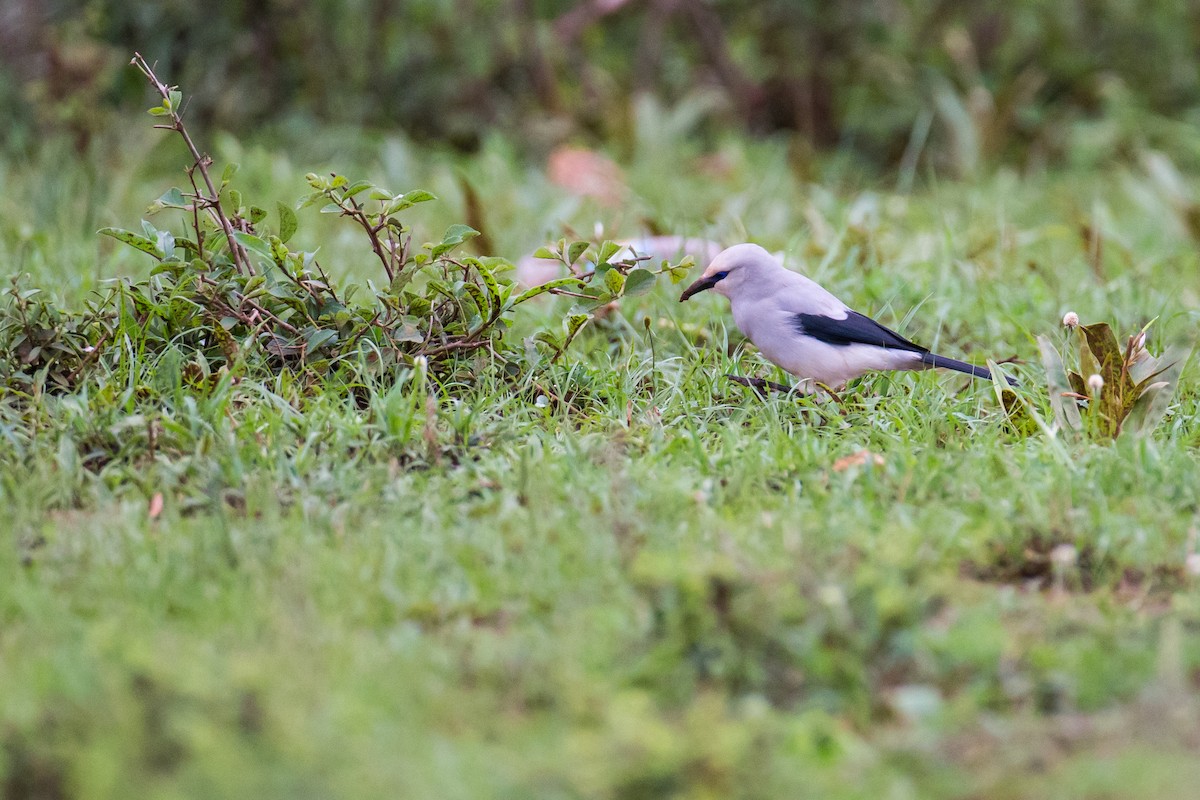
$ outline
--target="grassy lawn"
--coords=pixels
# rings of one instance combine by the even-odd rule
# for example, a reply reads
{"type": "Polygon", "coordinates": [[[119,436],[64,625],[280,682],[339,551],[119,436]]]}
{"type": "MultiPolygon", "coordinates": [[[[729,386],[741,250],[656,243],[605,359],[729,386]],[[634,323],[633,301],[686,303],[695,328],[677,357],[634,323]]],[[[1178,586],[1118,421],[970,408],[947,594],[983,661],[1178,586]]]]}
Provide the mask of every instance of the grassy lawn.
{"type": "MultiPolygon", "coordinates": [[[[990,385],[936,372],[864,378],[838,403],[756,394],[723,380],[730,371],[783,380],[740,339],[722,298],[704,296],[682,307],[667,282],[589,326],[561,360],[518,376],[476,365],[477,380],[443,385],[417,371],[354,396],[335,387],[307,393],[286,377],[228,382],[200,396],[163,377],[145,393],[104,390],[25,403],[0,398],[0,796],[7,798],[341,797],[354,798],[1191,798],[1200,779],[1200,374],[1194,359],[1154,436],[1109,442],[1011,429],[990,385]]],[[[477,187],[493,252],[513,259],[571,230],[589,234],[598,219],[614,237],[656,229],[766,245],[858,308],[951,357],[1010,359],[1033,408],[1052,420],[1036,335],[1068,348],[1064,311],[1131,335],[1152,319],[1151,349],[1196,336],[1200,283],[1189,183],[1153,164],[1079,174],[997,174],[964,183],[929,182],[908,196],[829,166],[805,183],[784,146],[724,144],[715,160],[649,140],[626,158],[627,201],[614,211],[568,196],[497,143],[462,161],[390,140],[347,143],[332,131],[290,149],[218,141],[217,160],[239,160],[246,190],[289,203],[306,190],[300,175],[323,166],[442,196],[414,220],[429,235],[464,217],[460,175],[477,187]]],[[[140,132],[93,163],[55,152],[0,163],[0,262],[74,304],[108,277],[147,274],[152,260],[93,234],[101,225],[134,225],[147,202],[177,180],[178,145],[140,132]]],[[[335,222],[308,211],[302,235],[344,285],[376,277],[370,255],[335,222]]],[[[566,300],[549,300],[520,319],[516,336],[557,324],[566,300]]]]}

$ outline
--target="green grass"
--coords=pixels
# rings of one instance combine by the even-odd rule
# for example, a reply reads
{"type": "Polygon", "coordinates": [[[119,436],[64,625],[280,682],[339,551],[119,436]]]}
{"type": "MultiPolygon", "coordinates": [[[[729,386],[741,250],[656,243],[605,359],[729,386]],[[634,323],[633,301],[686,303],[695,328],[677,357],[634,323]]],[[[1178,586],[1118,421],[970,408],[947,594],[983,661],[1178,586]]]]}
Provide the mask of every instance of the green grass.
{"type": "MultiPolygon", "coordinates": [[[[334,388],[308,396],[284,377],[223,383],[206,397],[157,383],[149,401],[116,404],[113,391],[0,405],[0,501],[6,516],[0,562],[0,776],[3,797],[822,798],[1189,798],[1196,786],[1200,666],[1200,592],[1186,559],[1200,547],[1200,383],[1193,363],[1154,437],[1105,443],[1011,431],[989,385],[933,373],[869,377],[850,389],[844,405],[757,396],[722,379],[733,370],[781,379],[742,343],[719,297],[680,306],[666,285],[592,327],[557,365],[507,380],[480,366],[477,383],[442,386],[416,376],[373,385],[362,403],[334,388]],[[849,467],[841,460],[867,450],[883,459],[849,467]]],[[[903,198],[834,174],[811,186],[793,178],[783,146],[723,144],[726,178],[705,176],[682,154],[649,147],[627,166],[633,198],[615,213],[561,195],[496,142],[467,162],[371,139],[340,152],[332,135],[286,151],[221,142],[217,153],[241,161],[248,192],[266,203],[301,195],[304,171],[325,165],[401,188],[427,187],[447,200],[416,221],[429,236],[461,218],[458,174],[478,186],[495,251],[510,258],[602,218],[611,236],[638,233],[640,219],[672,232],[761,241],[859,308],[952,356],[1018,358],[1027,397],[1049,417],[1034,335],[1067,342],[1058,322],[1066,309],[1129,334],[1156,316],[1151,346],[1195,336],[1200,286],[1185,201],[1135,166],[1101,175],[994,176],[968,184],[933,183],[903,198]],[[1104,233],[1098,258],[1078,231],[1085,222],[1104,233]]],[[[74,303],[105,277],[148,272],[150,260],[97,240],[95,227],[134,224],[142,207],[174,181],[175,144],[108,149],[104,162],[73,163],[61,151],[1,164],[0,261],[74,303]]],[[[373,277],[370,254],[313,213],[304,234],[343,282],[373,277]]],[[[525,334],[558,319],[550,303],[519,324],[525,334]]]]}

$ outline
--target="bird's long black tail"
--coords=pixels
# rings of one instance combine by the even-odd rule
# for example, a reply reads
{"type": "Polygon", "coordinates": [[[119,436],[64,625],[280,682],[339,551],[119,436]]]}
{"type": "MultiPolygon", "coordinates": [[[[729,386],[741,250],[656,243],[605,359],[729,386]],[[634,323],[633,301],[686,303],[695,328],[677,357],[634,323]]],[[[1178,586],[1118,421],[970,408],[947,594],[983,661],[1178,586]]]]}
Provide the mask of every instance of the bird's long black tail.
{"type": "Polygon", "coordinates": [[[927,352],[922,355],[922,362],[933,367],[950,369],[964,373],[987,380],[991,380],[991,373],[987,368],[973,365],[954,359],[927,352]]]}

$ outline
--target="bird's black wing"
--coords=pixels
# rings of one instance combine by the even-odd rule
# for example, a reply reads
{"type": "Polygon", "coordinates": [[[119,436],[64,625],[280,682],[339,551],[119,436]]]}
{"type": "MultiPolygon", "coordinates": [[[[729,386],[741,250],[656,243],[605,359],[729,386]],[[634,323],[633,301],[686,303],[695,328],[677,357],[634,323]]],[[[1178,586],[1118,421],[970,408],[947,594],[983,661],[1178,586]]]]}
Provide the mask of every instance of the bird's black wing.
{"type": "Polygon", "coordinates": [[[793,319],[796,330],[802,334],[834,346],[848,346],[854,344],[861,344],[908,351],[921,354],[928,353],[928,349],[913,343],[867,316],[848,309],[846,319],[837,319],[817,314],[796,314],[793,319]]]}
{"type": "MultiPolygon", "coordinates": [[[[845,346],[860,344],[912,352],[921,355],[921,362],[929,366],[951,369],[988,380],[992,379],[990,371],[984,368],[953,359],[933,354],[929,350],[910,341],[868,317],[848,309],[846,318],[841,320],[817,314],[797,314],[793,317],[796,330],[802,334],[834,346],[845,346]]],[[[1014,381],[1008,380],[1009,385],[1015,385],[1014,381]]]]}

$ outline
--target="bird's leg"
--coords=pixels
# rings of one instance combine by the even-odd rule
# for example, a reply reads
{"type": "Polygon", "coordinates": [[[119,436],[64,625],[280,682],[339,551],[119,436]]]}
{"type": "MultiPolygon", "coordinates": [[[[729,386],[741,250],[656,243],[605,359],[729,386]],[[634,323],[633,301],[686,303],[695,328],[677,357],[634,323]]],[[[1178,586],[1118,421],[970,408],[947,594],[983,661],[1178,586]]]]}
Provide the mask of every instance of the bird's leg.
{"type": "Polygon", "coordinates": [[[733,375],[726,375],[725,377],[735,383],[755,389],[759,394],[765,396],[768,391],[774,391],[784,393],[791,393],[795,388],[783,384],[756,378],[751,378],[733,375]]]}

